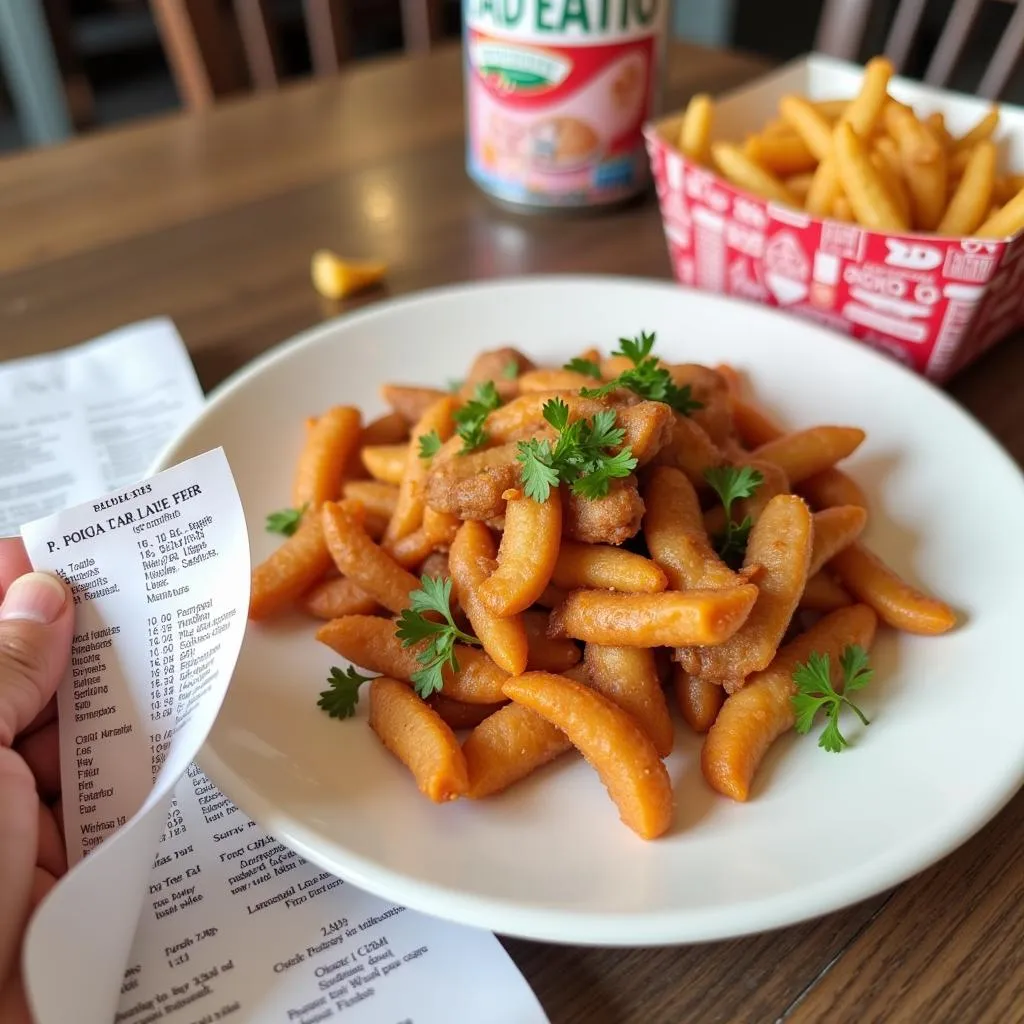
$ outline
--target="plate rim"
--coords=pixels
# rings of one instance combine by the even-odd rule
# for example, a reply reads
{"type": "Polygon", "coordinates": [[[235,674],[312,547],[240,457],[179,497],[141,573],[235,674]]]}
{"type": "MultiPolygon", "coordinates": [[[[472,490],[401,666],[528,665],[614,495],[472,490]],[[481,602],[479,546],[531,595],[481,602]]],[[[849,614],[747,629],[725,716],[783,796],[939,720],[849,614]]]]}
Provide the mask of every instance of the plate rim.
{"type": "MultiPolygon", "coordinates": [[[[838,878],[825,879],[801,890],[733,906],[644,912],[582,911],[525,904],[520,900],[470,894],[448,886],[418,880],[346,850],[344,868],[318,847],[314,832],[247,783],[206,742],[195,760],[220,790],[266,831],[316,865],[381,898],[445,920],[529,940],[571,945],[620,947],[686,945],[767,932],[838,912],[917,876],[969,841],[1011,801],[1024,783],[1024,741],[1015,760],[984,802],[971,804],[971,814],[959,818],[937,842],[904,850],[901,857],[887,854],[838,878]]],[[[941,388],[885,354],[814,321],[797,318],[782,310],[686,287],[671,281],[612,274],[531,274],[457,283],[382,299],[307,328],[271,348],[231,374],[208,394],[203,410],[161,450],[150,473],[172,466],[175,454],[224,400],[275,365],[302,349],[325,343],[339,328],[355,330],[392,310],[454,299],[468,293],[537,288],[608,286],[678,293],[712,304],[744,309],[748,316],[778,318],[819,336],[823,344],[838,344],[904,378],[903,384],[937,397],[962,425],[990,447],[1016,481],[1024,505],[1024,472],[995,435],[941,388]]]]}

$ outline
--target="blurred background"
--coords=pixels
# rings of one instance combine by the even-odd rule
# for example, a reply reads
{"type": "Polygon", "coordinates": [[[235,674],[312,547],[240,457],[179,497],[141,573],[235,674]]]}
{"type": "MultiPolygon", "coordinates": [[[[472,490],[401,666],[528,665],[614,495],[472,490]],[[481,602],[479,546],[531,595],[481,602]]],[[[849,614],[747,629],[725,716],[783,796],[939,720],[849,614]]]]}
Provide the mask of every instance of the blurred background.
{"type": "MultiPolygon", "coordinates": [[[[342,64],[375,56],[424,49],[460,35],[460,0],[0,0],[0,154],[183,108],[195,110],[253,88],[268,88],[311,72],[330,73],[342,64]]],[[[673,30],[679,37],[708,45],[738,48],[783,61],[813,48],[823,14],[866,20],[866,32],[857,57],[864,58],[882,49],[898,0],[674,0],[673,30]]],[[[952,87],[973,91],[991,54],[1006,32],[1017,5],[1013,0],[916,0],[926,10],[905,70],[909,75],[921,75],[955,3],[972,8],[972,19],[952,87]]],[[[1024,101],[1024,84],[1019,68],[1002,97],[1011,103],[1024,101]]]]}

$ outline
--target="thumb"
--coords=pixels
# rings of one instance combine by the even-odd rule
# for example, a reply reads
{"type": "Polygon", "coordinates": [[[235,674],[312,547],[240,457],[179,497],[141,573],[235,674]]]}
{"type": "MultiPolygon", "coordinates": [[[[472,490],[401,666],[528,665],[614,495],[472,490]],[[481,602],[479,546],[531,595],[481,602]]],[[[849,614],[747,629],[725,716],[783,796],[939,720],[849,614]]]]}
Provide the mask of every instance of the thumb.
{"type": "Polygon", "coordinates": [[[68,589],[58,577],[47,573],[31,572],[17,578],[11,583],[0,607],[0,747],[9,747],[18,733],[30,723],[54,693],[67,667],[73,631],[73,606],[68,589]]]}

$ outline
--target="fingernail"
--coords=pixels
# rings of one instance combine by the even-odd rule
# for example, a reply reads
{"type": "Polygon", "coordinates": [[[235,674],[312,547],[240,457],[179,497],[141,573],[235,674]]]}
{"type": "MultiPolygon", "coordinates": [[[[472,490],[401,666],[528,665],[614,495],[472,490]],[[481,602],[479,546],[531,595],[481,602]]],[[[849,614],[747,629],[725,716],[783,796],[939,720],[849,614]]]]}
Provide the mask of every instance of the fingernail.
{"type": "Polygon", "coordinates": [[[60,615],[67,599],[67,592],[62,582],[56,577],[47,573],[31,572],[16,579],[9,587],[0,608],[0,620],[28,620],[43,624],[53,623],[60,615]]]}

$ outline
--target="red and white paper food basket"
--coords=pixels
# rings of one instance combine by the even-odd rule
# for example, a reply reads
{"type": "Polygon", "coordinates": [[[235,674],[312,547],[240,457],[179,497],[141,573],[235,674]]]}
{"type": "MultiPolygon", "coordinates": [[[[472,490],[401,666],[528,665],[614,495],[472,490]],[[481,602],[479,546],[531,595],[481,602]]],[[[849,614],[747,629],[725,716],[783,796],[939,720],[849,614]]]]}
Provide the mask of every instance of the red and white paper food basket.
{"type": "MultiPolygon", "coordinates": [[[[682,116],[678,114],[646,126],[645,133],[675,277],[684,284],[776,306],[825,324],[883,350],[933,380],[944,381],[1024,323],[1024,232],[1007,241],[877,232],[775,204],[741,190],[681,154],[674,146],[682,116]]],[[[859,90],[863,68],[813,54],[716,101],[713,137],[741,141],[776,114],[779,97],[798,91],[814,99],[852,98],[859,90]]],[[[894,78],[889,88],[893,97],[912,105],[920,117],[941,110],[952,133],[965,133],[989,109],[989,102],[894,78]]],[[[999,133],[1001,169],[1024,170],[1024,109],[1002,105],[999,133]]]]}

